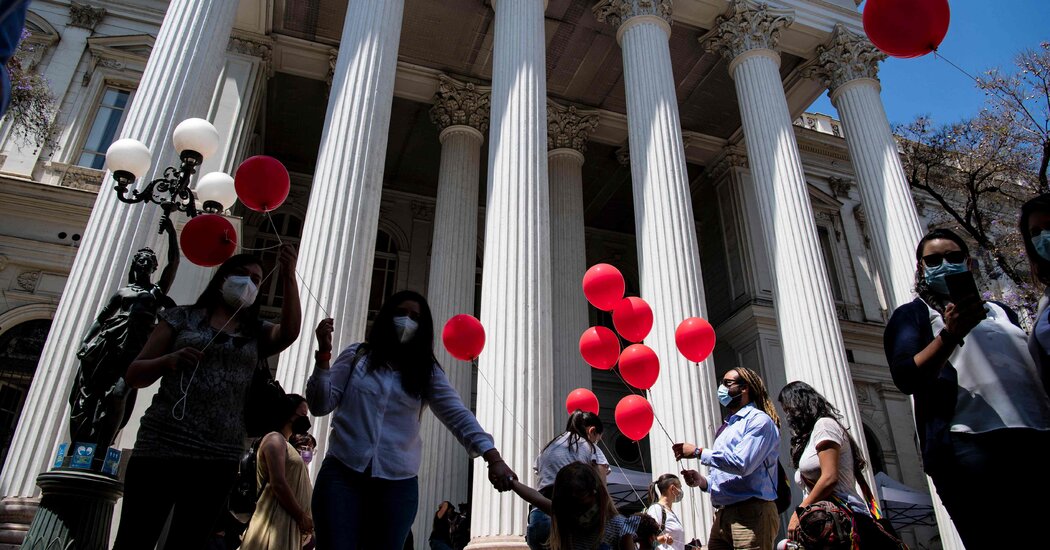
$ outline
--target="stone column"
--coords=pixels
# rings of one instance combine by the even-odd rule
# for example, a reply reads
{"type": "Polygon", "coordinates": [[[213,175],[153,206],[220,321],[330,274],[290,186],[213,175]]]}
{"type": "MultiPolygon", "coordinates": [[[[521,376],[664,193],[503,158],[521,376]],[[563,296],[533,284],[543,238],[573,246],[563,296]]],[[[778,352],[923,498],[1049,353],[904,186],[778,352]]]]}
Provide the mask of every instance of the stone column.
{"type": "MultiPolygon", "coordinates": [[[[820,78],[829,89],[831,99],[841,118],[850,157],[857,177],[876,266],[885,290],[890,311],[913,300],[915,264],[913,251],[923,234],[909,186],[904,174],[898,150],[880,96],[881,87],[877,77],[878,63],[886,57],[863,36],[852,32],[839,23],[829,44],[817,46],[817,59],[805,72],[805,76],[820,78]]],[[[930,480],[929,484],[944,549],[962,549],[962,543],[930,480]]]]}
{"type": "MultiPolygon", "coordinates": [[[[43,75],[59,106],[63,101],[79,65],[88,39],[106,14],[105,8],[72,2],[69,7],[69,22],[62,32],[50,61],[43,75]]],[[[0,171],[24,177],[31,178],[42,149],[34,144],[22,145],[13,137],[6,148],[7,157],[0,171]]],[[[57,116],[58,112],[52,113],[52,117],[57,116]]]]}
{"type": "Polygon", "coordinates": [[[547,109],[548,135],[547,139],[551,213],[551,250],[553,341],[553,411],[556,429],[564,415],[564,401],[569,392],[577,388],[591,388],[591,369],[581,358],[578,351],[579,337],[588,326],[587,303],[581,292],[581,280],[587,268],[584,226],[584,209],[582,189],[582,169],[588,136],[597,127],[599,119],[596,111],[577,110],[574,106],[564,107],[548,100],[547,109]]]}
{"type": "MultiPolygon", "coordinates": [[[[486,348],[480,357],[477,408],[478,421],[492,434],[505,460],[524,482],[533,484],[532,462],[553,431],[552,405],[551,286],[548,170],[546,152],[546,80],[544,18],[545,0],[499,0],[492,2],[495,13],[491,117],[481,317],[487,332],[486,348]]],[[[523,548],[528,506],[510,492],[499,494],[489,484],[486,466],[479,462],[474,469],[473,481],[471,549],[492,548],[523,548]]]]}
{"type": "MultiPolygon", "coordinates": [[[[67,438],[68,408],[67,398],[77,366],[75,354],[86,331],[110,295],[125,283],[130,258],[134,251],[157,240],[157,223],[162,210],[152,205],[129,205],[118,201],[108,179],[94,204],[76,259],[73,264],[19,422],[7,461],[0,476],[0,496],[31,496],[37,493],[35,477],[48,467],[57,444],[67,438]]],[[[129,108],[120,137],[140,139],[153,153],[153,167],[142,179],[152,179],[161,175],[165,167],[177,163],[177,154],[172,147],[171,134],[176,124],[189,117],[204,117],[217,79],[236,10],[236,3],[204,0],[173,0],[168,8],[134,100],[129,108]]]]}
{"type": "MultiPolygon", "coordinates": [[[[463,313],[472,315],[475,310],[475,295],[480,157],[484,134],[489,128],[489,89],[441,76],[430,118],[440,131],[441,156],[427,292],[437,334],[452,316],[463,313]]],[[[430,533],[434,513],[440,501],[447,500],[456,505],[469,499],[469,460],[463,448],[429,410],[422,420],[423,458],[419,475],[420,489],[419,505],[414,527],[417,548],[428,548],[425,535],[430,533]]],[[[454,359],[438,341],[435,347],[435,354],[456,390],[469,406],[472,388],[472,364],[454,359]]]]}
{"type": "MultiPolygon", "coordinates": [[[[667,0],[604,0],[594,7],[598,19],[617,27],[617,39],[622,48],[627,102],[628,132],[641,291],[641,297],[649,302],[654,313],[654,326],[646,342],[661,360],[660,376],[650,395],[656,414],[675,440],[709,442],[719,423],[712,364],[694,365],[681,356],[675,347],[674,332],[684,318],[707,315],[696,231],[668,41],[671,33],[671,2],[667,0]]],[[[678,472],[681,468],[674,460],[668,438],[656,424],[650,433],[653,472],[678,472]]],[[[685,509],[682,516],[687,533],[708,533],[712,516],[709,499],[698,499],[699,509],[685,509]]]]}
{"type": "MultiPolygon", "coordinates": [[[[288,391],[302,392],[313,369],[313,352],[316,348],[315,327],[328,313],[335,317],[334,354],[364,337],[380,204],[397,56],[403,11],[403,0],[391,0],[382,2],[350,2],[347,8],[341,38],[342,47],[336,64],[299,252],[298,270],[303,308],[301,337],[280,357],[277,378],[288,391]],[[327,311],[317,306],[311,295],[315,297],[327,311]]],[[[315,419],[313,433],[318,440],[317,455],[324,457],[331,415],[315,419]]],[[[310,464],[315,473],[321,461],[310,464]]]]}
{"type": "MultiPolygon", "coordinates": [[[[792,13],[748,0],[732,0],[728,13],[717,18],[714,28],[700,40],[710,50],[720,52],[729,60],[729,72],[735,83],[752,177],[754,181],[761,224],[772,265],[774,300],[783,350],[786,381],[802,380],[811,384],[841,410],[847,424],[854,432],[859,445],[864,446],[858,406],[828,278],[820,247],[799,152],[779,72],[780,57],[775,49],[781,28],[793,21],[792,13]]],[[[771,394],[776,395],[780,388],[769,387],[771,394]]]]}

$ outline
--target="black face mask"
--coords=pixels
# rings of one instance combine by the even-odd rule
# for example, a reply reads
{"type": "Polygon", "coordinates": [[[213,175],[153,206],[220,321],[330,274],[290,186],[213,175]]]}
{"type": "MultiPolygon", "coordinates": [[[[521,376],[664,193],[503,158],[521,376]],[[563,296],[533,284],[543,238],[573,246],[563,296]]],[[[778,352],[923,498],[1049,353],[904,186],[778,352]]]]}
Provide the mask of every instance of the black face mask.
{"type": "Polygon", "coordinates": [[[291,427],[294,434],[304,434],[308,432],[312,425],[308,417],[302,416],[296,418],[292,423],[291,427]]]}

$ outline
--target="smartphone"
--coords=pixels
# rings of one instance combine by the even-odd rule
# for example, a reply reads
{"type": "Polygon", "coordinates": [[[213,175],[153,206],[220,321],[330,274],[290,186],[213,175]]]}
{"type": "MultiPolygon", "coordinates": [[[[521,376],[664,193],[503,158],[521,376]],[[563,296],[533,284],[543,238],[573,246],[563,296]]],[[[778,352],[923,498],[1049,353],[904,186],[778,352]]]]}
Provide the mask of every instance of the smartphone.
{"type": "Polygon", "coordinates": [[[951,302],[957,304],[967,299],[971,299],[974,297],[980,298],[980,293],[976,285],[972,272],[967,271],[965,272],[949,274],[944,277],[948,289],[951,302]]]}

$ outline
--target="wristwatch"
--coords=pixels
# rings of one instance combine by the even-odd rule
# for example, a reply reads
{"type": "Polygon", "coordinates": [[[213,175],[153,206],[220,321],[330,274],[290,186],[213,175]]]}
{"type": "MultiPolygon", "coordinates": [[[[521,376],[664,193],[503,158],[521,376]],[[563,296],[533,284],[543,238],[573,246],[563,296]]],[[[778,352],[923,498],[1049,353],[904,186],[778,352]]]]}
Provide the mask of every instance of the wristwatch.
{"type": "Polygon", "coordinates": [[[698,459],[701,455],[702,449],[701,447],[697,446],[693,454],[693,457],[698,459]]]}

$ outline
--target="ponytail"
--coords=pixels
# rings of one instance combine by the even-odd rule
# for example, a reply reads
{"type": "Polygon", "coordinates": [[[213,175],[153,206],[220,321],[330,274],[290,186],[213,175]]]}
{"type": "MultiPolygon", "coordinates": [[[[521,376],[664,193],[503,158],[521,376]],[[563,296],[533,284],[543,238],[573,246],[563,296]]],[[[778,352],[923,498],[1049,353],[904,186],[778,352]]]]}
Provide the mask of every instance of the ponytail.
{"type": "Polygon", "coordinates": [[[593,427],[599,434],[603,433],[603,424],[600,418],[596,414],[578,409],[569,416],[567,421],[565,431],[548,442],[545,446],[543,450],[545,450],[556,440],[566,434],[568,434],[567,446],[574,451],[577,448],[581,439],[588,443],[593,453],[597,450],[596,446],[587,438],[587,430],[593,427]]]}
{"type": "Polygon", "coordinates": [[[671,486],[676,484],[680,486],[681,482],[676,474],[667,473],[662,475],[650,484],[648,492],[648,497],[651,505],[658,502],[660,497],[664,495],[671,486]]]}

